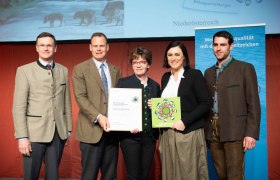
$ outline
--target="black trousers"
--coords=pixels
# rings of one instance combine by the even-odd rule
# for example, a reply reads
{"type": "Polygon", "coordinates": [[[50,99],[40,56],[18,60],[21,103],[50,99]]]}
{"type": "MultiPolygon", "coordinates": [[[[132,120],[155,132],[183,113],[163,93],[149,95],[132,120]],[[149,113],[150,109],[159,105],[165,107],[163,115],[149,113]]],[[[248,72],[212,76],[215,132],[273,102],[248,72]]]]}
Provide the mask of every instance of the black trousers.
{"type": "Polygon", "coordinates": [[[156,139],[152,137],[147,136],[141,133],[140,136],[138,135],[135,136],[131,135],[127,137],[123,136],[120,136],[120,142],[121,148],[125,162],[126,167],[127,171],[127,179],[130,180],[144,180],[148,179],[149,174],[152,163],[153,162],[156,145],[156,139]]]}
{"type": "Polygon", "coordinates": [[[59,180],[58,169],[61,159],[64,147],[66,141],[65,140],[61,140],[59,136],[57,131],[55,131],[54,137],[52,141],[49,143],[45,143],[31,142],[32,151],[30,157],[23,155],[24,178],[24,180],[37,180],[39,179],[40,171],[42,165],[42,161],[44,160],[45,168],[45,180],[59,180]]]}
{"type": "Polygon", "coordinates": [[[117,178],[116,167],[117,169],[118,151],[118,137],[116,133],[114,132],[104,132],[101,139],[98,143],[94,144],[92,144],[80,142],[81,158],[82,169],[81,180],[96,180],[98,176],[99,168],[101,171],[101,180],[113,180],[117,178]]]}

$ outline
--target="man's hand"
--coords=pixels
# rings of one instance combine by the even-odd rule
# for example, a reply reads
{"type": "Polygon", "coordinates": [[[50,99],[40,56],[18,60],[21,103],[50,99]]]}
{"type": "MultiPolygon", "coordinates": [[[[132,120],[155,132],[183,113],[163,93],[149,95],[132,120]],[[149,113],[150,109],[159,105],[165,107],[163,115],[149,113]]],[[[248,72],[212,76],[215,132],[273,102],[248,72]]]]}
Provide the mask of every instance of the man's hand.
{"type": "Polygon", "coordinates": [[[256,140],[254,138],[246,136],[243,141],[243,144],[244,152],[247,150],[253,149],[254,148],[256,144],[256,140]]]}
{"type": "Polygon", "coordinates": [[[19,139],[18,142],[18,146],[20,153],[26,156],[30,156],[32,151],[31,144],[28,138],[21,138],[23,139],[19,139]]]}
{"type": "Polygon", "coordinates": [[[179,121],[174,122],[171,127],[173,129],[175,129],[179,131],[184,131],[185,130],[185,126],[183,122],[181,121],[183,120],[179,120],[179,121]]]}
{"type": "Polygon", "coordinates": [[[109,132],[110,125],[109,121],[107,117],[103,115],[100,115],[98,118],[98,122],[103,129],[104,131],[109,132]]]}
{"type": "Polygon", "coordinates": [[[65,146],[67,146],[69,144],[70,138],[71,137],[68,137],[65,142],[65,146]]]}
{"type": "Polygon", "coordinates": [[[134,129],[130,131],[130,133],[135,134],[140,132],[140,130],[136,129],[134,129]]]}
{"type": "Polygon", "coordinates": [[[67,146],[69,144],[71,133],[71,131],[68,131],[68,137],[65,142],[65,146],[67,146]]]}

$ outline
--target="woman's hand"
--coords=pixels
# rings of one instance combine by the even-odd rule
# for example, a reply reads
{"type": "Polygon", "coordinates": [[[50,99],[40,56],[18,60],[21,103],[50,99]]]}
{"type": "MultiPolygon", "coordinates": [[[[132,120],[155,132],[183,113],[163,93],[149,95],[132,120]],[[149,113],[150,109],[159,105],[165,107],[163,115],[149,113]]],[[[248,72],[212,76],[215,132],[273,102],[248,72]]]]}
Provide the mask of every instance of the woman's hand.
{"type": "Polygon", "coordinates": [[[148,106],[151,110],[152,106],[152,101],[153,100],[149,99],[147,105],[148,103],[148,106]]]}
{"type": "Polygon", "coordinates": [[[174,122],[171,127],[173,129],[180,131],[184,131],[185,130],[185,126],[183,122],[181,121],[183,120],[179,120],[179,121],[174,122]]]}
{"type": "Polygon", "coordinates": [[[130,131],[132,134],[135,134],[140,132],[140,130],[136,129],[134,129],[130,131]]]}

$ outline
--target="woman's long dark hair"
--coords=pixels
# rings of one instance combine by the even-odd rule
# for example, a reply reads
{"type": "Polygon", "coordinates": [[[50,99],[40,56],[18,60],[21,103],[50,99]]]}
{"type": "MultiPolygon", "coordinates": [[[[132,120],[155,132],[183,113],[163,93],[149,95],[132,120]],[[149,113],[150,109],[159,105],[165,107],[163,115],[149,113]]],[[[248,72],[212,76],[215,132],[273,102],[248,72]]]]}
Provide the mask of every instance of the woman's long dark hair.
{"type": "Polygon", "coordinates": [[[165,51],[163,66],[165,68],[170,68],[170,65],[168,63],[167,54],[168,50],[174,47],[179,47],[181,50],[183,54],[184,58],[183,65],[184,69],[188,69],[189,67],[189,59],[187,50],[184,44],[180,41],[171,41],[167,46],[166,50],[165,51]]]}

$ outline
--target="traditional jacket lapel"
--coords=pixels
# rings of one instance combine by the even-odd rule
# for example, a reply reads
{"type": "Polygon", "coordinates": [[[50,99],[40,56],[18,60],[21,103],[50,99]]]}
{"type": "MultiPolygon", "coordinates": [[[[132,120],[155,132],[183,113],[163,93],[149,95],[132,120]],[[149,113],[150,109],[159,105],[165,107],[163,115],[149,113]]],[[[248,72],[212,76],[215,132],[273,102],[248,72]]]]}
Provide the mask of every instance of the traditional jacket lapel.
{"type": "Polygon", "coordinates": [[[103,92],[104,90],[104,89],[102,81],[100,75],[98,71],[98,69],[96,65],[91,58],[89,61],[89,71],[90,71],[89,73],[92,77],[97,83],[98,85],[102,90],[103,92]]]}

